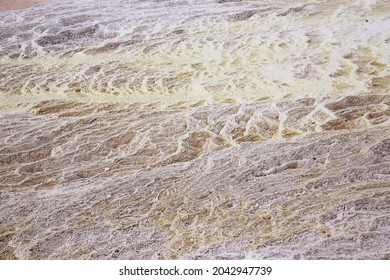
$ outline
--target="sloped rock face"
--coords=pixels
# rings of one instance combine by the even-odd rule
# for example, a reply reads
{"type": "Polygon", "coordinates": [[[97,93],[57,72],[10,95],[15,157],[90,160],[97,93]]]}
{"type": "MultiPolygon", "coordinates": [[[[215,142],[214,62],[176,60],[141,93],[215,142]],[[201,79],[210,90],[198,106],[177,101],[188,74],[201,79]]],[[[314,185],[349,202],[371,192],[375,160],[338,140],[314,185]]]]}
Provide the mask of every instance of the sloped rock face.
{"type": "Polygon", "coordinates": [[[308,1],[187,1],[120,1],[113,7],[102,1],[73,1],[36,7],[23,11],[4,13],[0,28],[1,55],[0,78],[0,259],[367,259],[390,259],[390,156],[389,37],[389,5],[380,1],[327,1],[319,3],[308,1]]]}

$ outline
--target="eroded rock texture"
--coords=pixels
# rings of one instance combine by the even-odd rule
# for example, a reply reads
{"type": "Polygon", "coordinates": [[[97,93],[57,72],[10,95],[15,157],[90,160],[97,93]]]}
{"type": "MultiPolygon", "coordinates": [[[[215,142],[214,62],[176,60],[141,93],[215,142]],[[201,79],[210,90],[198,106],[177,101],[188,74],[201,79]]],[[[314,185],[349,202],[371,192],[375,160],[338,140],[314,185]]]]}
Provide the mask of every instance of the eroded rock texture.
{"type": "Polygon", "coordinates": [[[281,259],[390,259],[390,107],[389,86],[390,22],[388,1],[172,1],[89,1],[85,0],[43,5],[22,11],[2,13],[0,21],[0,259],[281,259]]]}

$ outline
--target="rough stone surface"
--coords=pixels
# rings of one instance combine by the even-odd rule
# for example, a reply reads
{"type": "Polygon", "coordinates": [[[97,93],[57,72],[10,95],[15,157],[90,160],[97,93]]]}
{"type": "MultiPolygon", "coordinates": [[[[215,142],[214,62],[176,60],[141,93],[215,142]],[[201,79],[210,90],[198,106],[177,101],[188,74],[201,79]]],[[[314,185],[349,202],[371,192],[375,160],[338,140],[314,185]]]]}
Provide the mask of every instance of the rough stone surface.
{"type": "Polygon", "coordinates": [[[390,29],[389,4],[385,1],[208,1],[118,1],[114,6],[106,1],[85,0],[43,5],[21,11],[3,12],[0,21],[0,259],[390,259],[390,95],[389,79],[390,29]]]}

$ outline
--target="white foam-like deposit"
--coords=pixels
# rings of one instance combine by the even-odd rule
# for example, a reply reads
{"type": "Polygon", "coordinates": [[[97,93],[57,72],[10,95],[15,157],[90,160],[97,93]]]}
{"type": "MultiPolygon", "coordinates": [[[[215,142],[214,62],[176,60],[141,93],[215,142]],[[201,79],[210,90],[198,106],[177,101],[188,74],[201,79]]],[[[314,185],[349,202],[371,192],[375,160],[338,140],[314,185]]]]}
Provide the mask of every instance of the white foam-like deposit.
{"type": "Polygon", "coordinates": [[[390,259],[390,72],[390,1],[285,0],[281,1],[207,0],[203,1],[153,0],[88,1],[78,0],[37,6],[25,10],[2,12],[0,18],[0,259],[345,259],[390,259]]]}
{"type": "Polygon", "coordinates": [[[390,29],[390,17],[383,11],[374,18],[371,14],[376,2],[327,1],[323,2],[299,1],[226,1],[161,1],[69,1],[38,6],[26,10],[3,12],[0,21],[0,72],[0,92],[3,102],[11,101],[18,95],[48,95],[54,98],[64,94],[71,99],[149,103],[155,101],[166,104],[201,100],[206,103],[235,102],[285,98],[339,96],[351,94],[371,93],[374,79],[389,75],[388,58],[390,54],[390,44],[386,42],[390,29]]]}

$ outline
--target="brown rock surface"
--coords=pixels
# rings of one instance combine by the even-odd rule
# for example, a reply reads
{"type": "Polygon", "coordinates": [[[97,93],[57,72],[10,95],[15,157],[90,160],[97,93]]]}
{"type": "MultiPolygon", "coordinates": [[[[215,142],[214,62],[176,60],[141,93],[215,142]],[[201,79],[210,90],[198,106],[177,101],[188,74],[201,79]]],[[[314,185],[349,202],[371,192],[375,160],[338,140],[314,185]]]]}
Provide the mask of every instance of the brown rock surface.
{"type": "MultiPolygon", "coordinates": [[[[11,10],[27,8],[38,4],[50,3],[51,2],[60,1],[58,0],[1,0],[0,5],[0,11],[4,11],[11,10]]],[[[62,0],[64,1],[66,0],[62,0]]]]}

